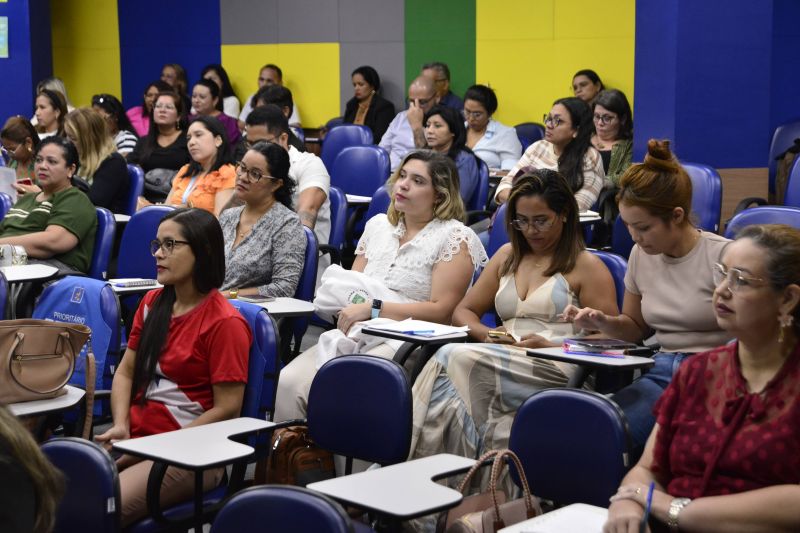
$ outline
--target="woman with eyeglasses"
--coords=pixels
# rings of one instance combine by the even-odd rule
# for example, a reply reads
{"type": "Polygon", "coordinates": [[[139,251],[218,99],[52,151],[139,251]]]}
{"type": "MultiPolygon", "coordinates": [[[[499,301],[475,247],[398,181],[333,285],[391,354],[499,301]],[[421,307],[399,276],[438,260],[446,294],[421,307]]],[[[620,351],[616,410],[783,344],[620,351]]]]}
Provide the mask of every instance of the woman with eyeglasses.
{"type": "Polygon", "coordinates": [[[545,138],[530,145],[521,158],[498,185],[494,199],[499,203],[504,203],[508,197],[509,191],[515,177],[526,170],[537,168],[557,170],[566,179],[575,195],[579,210],[583,212],[591,208],[597,200],[600,192],[607,184],[600,155],[591,145],[590,139],[592,134],[590,107],[579,98],[569,97],[556,100],[553,105],[549,114],[544,117],[545,128],[545,138]]]}
{"type": "Polygon", "coordinates": [[[598,151],[601,156],[606,177],[617,188],[622,173],[631,165],[632,154],[633,124],[631,109],[627,99],[622,91],[611,89],[600,92],[595,99],[593,106],[593,118],[594,132],[591,138],[592,146],[598,151]]]}
{"type": "Polygon", "coordinates": [[[242,201],[244,205],[228,209],[219,216],[225,242],[226,274],[221,289],[226,297],[253,296],[292,297],[296,290],[303,267],[306,245],[306,237],[298,215],[292,209],[292,196],[295,184],[288,174],[290,165],[288,152],[276,143],[259,142],[250,147],[236,166],[236,199],[242,201]]]}
{"type": "Polygon", "coordinates": [[[571,303],[604,310],[607,315],[617,315],[614,281],[602,261],[584,248],[576,202],[568,184],[556,171],[538,168],[520,176],[512,188],[505,222],[510,239],[491,259],[478,280],[458,305],[453,314],[453,324],[468,326],[470,339],[480,344],[451,344],[441,348],[423,369],[414,386],[414,422],[411,459],[445,452],[475,458],[485,450],[507,448],[510,426],[517,408],[531,393],[544,388],[565,386],[576,369],[574,365],[530,357],[525,349],[562,345],[564,338],[576,336],[580,329],[562,319],[562,314],[571,303]],[[496,310],[503,326],[490,328],[481,323],[481,317],[492,309],[496,310]]]}
{"type": "Polygon", "coordinates": [[[115,96],[107,94],[100,94],[92,96],[92,109],[101,115],[106,122],[109,134],[115,143],[117,150],[121,155],[126,156],[133,150],[138,140],[138,138],[121,102],[115,96]]]}
{"type": "Polygon", "coordinates": [[[447,155],[455,162],[458,169],[461,197],[467,206],[474,194],[479,183],[480,162],[475,154],[465,145],[466,133],[462,118],[457,110],[437,104],[425,114],[423,119],[425,139],[428,148],[447,155]]]}
{"type": "MultiPolygon", "coordinates": [[[[230,162],[228,141],[224,126],[214,117],[206,116],[198,116],[190,123],[186,136],[187,147],[192,161],[180,169],[172,182],[172,187],[164,203],[170,205],[185,207],[197,207],[218,216],[233,195],[236,177],[234,167],[230,162]]],[[[140,199],[140,207],[150,204],[146,200],[140,199]]]]}
{"type": "MultiPolygon", "coordinates": [[[[112,427],[95,439],[109,449],[116,441],[192,427],[237,417],[240,413],[247,379],[251,333],[245,320],[219,292],[225,275],[224,243],[220,225],[214,216],[200,209],[178,209],[167,214],[161,221],[151,248],[157,264],[157,280],[165,287],[147,292],[136,313],[125,353],[115,373],[111,393],[112,427]]],[[[116,461],[119,472],[122,526],[126,527],[148,513],[146,491],[153,462],[124,454],[116,461]]],[[[160,489],[162,508],[190,500],[194,493],[195,477],[191,471],[169,467],[160,489]]],[[[203,475],[203,489],[208,490],[218,485],[224,472],[224,467],[205,471],[203,475]]]]}
{"type": "Polygon", "coordinates": [[[78,108],[68,114],[65,123],[65,134],[77,147],[80,163],[76,175],[86,182],[89,186],[87,194],[94,205],[108,209],[115,213],[126,213],[130,186],[130,180],[125,159],[117,152],[113,139],[108,133],[108,122],[101,115],[89,108],[78,108]]]}
{"type": "Polygon", "coordinates": [[[5,123],[0,131],[0,141],[3,151],[3,157],[6,161],[6,165],[15,171],[17,180],[21,184],[31,185],[35,184],[34,155],[40,142],[40,139],[34,127],[24,116],[11,116],[5,123]]]}
{"type": "Polygon", "coordinates": [[[647,490],[655,482],[649,522],[668,525],[672,531],[800,531],[800,460],[796,451],[800,435],[800,345],[800,230],[783,225],[745,226],[714,267],[713,307],[717,325],[736,341],[692,357],[690,363],[681,366],[655,408],[658,417],[640,462],[627,474],[612,501],[604,532],[619,533],[638,530],[647,505],[647,490]]]}
{"type": "Polygon", "coordinates": [[[186,131],[186,115],[182,100],[178,94],[170,90],[158,94],[153,105],[150,128],[146,136],[139,139],[134,149],[127,157],[127,162],[140,165],[145,173],[145,184],[144,197],[149,202],[163,202],[170,190],[173,178],[182,167],[191,161],[187,146],[186,131]]]}
{"type": "Polygon", "coordinates": [[[466,139],[466,145],[492,169],[510,169],[519,159],[522,152],[522,146],[514,128],[509,127],[491,118],[498,106],[497,97],[492,89],[484,85],[473,85],[465,92],[463,111],[467,134],[466,139]]]}
{"type": "Polygon", "coordinates": [[[395,116],[395,106],[380,95],[381,81],[377,71],[370,66],[362,66],[357,68],[352,72],[351,77],[354,95],[346,104],[343,119],[345,123],[349,123],[367,126],[372,131],[374,144],[378,144],[395,116]]]}
{"type": "Polygon", "coordinates": [[[712,275],[713,267],[720,259],[729,241],[723,237],[696,229],[691,222],[692,181],[669,149],[669,141],[650,140],[644,163],[632,165],[622,176],[617,197],[620,213],[635,243],[629,257],[622,314],[610,317],[604,312],[587,305],[582,308],[571,306],[564,315],[579,327],[598,331],[609,337],[639,343],[654,336],[660,348],[654,358],[655,366],[632,384],[617,392],[612,398],[625,412],[635,452],[633,456],[638,456],[655,422],[651,409],[681,364],[693,354],[711,349],[728,341],[731,336],[720,328],[714,316],[712,297],[715,286],[712,275]]]}

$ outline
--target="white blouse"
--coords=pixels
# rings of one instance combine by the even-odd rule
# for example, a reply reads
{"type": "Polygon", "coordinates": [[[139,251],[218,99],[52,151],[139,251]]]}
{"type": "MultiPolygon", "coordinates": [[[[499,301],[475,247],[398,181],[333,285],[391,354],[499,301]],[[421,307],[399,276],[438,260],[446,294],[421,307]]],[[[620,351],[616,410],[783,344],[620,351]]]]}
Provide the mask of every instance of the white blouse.
{"type": "Polygon", "coordinates": [[[465,244],[475,269],[483,266],[489,261],[483,246],[475,233],[459,221],[434,219],[430,222],[410,241],[400,246],[398,241],[405,233],[405,225],[401,220],[396,227],[391,225],[385,214],[379,214],[368,221],[355,253],[364,256],[368,261],[364,271],[366,275],[383,282],[387,287],[400,293],[415,301],[430,301],[432,282],[432,271],[435,264],[441,261],[448,262],[459,253],[462,243],[465,244]]]}

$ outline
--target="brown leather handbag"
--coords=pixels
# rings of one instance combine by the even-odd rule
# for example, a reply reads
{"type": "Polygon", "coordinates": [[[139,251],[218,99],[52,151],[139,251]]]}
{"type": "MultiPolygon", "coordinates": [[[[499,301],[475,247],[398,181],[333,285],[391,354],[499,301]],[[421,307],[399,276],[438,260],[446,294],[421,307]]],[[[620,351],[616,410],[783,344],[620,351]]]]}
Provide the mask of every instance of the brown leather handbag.
{"type": "Polygon", "coordinates": [[[89,338],[91,331],[87,325],[31,319],[18,320],[0,321],[0,404],[6,404],[57,397],[65,393],[64,387],[72,376],[76,360],[82,348],[89,338]]]}

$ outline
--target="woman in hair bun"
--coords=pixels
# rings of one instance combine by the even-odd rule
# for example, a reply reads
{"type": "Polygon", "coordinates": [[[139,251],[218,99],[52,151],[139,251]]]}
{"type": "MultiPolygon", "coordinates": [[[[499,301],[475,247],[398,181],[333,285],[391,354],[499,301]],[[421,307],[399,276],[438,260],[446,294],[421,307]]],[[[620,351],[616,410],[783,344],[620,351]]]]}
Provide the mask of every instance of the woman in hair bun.
{"type": "Polygon", "coordinates": [[[625,281],[626,291],[621,315],[609,316],[597,309],[569,307],[564,316],[580,327],[589,330],[598,330],[606,336],[639,343],[653,336],[660,347],[654,358],[656,364],[638,380],[616,393],[612,398],[626,413],[636,457],[640,453],[655,423],[652,409],[681,363],[694,353],[706,351],[726,343],[731,336],[717,326],[712,303],[714,289],[713,270],[729,241],[721,236],[697,229],[691,222],[692,183],[688,175],[671,152],[668,141],[651,139],[648,143],[648,152],[643,163],[633,165],[623,174],[617,199],[621,215],[635,243],[630,255],[625,281]]]}

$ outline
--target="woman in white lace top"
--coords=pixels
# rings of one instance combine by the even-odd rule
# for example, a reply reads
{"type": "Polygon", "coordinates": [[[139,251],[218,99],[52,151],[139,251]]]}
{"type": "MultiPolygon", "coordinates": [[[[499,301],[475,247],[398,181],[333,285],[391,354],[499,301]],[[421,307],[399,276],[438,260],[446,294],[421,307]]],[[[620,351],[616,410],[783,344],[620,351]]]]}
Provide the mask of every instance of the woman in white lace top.
{"type": "MultiPolygon", "coordinates": [[[[486,253],[473,231],[463,225],[464,209],[459,190],[458,172],[453,161],[441,154],[426,150],[413,152],[407,156],[386,184],[392,200],[387,213],[376,216],[369,221],[358,245],[352,269],[381,281],[389,288],[412,301],[407,303],[382,302],[378,316],[400,320],[410,317],[449,325],[453,310],[467,290],[474,271],[487,262],[486,253]]],[[[308,392],[315,372],[316,350],[315,346],[301,354],[281,371],[278,388],[274,421],[305,417],[308,392]]],[[[339,313],[337,327],[346,333],[354,323],[371,319],[372,301],[345,306],[339,313]]],[[[368,352],[388,358],[395,352],[388,344],[381,344],[368,352]]]]}

